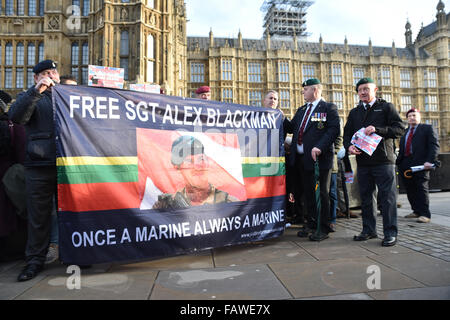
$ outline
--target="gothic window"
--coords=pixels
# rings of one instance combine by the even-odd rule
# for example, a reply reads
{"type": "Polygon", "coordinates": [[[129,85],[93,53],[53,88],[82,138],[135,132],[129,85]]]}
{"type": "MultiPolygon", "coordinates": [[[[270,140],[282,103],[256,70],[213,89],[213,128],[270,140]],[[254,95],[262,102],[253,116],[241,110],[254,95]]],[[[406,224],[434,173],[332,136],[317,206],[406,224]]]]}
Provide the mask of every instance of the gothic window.
{"type": "Polygon", "coordinates": [[[280,108],[290,108],[290,94],[289,90],[280,90],[280,96],[279,94],[280,102],[280,108]]]}
{"type": "Polygon", "coordinates": [[[121,32],[120,43],[120,67],[124,69],[124,79],[128,81],[129,61],[129,35],[128,31],[124,30],[121,32]]]}
{"type": "Polygon", "coordinates": [[[44,44],[41,42],[38,47],[38,61],[43,61],[44,59],[44,44]]]}
{"type": "Polygon", "coordinates": [[[250,90],[249,93],[249,105],[252,106],[257,106],[261,107],[262,105],[262,95],[261,91],[254,90],[250,90]]]}
{"type": "Polygon", "coordinates": [[[356,86],[360,79],[364,78],[365,73],[365,69],[362,67],[354,67],[353,70],[353,85],[356,86]]]}
{"type": "Polygon", "coordinates": [[[17,15],[22,16],[25,14],[25,6],[24,1],[26,0],[17,0],[17,15]]]}
{"type": "Polygon", "coordinates": [[[205,70],[205,66],[203,63],[199,63],[193,62],[190,64],[191,78],[191,82],[196,83],[204,83],[205,70]]]}
{"type": "Polygon", "coordinates": [[[13,63],[13,48],[11,43],[7,43],[5,47],[5,65],[12,65],[13,63]]]}
{"type": "MultiPolygon", "coordinates": [[[[14,15],[14,7],[13,0],[6,0],[5,3],[5,13],[7,16],[10,15],[14,15]]],[[[5,80],[6,82],[6,78],[5,76],[5,80]]]]}
{"type": "Polygon", "coordinates": [[[28,0],[28,15],[31,16],[36,16],[36,11],[37,9],[36,4],[36,0],[28,0]]]}
{"type": "Polygon", "coordinates": [[[254,83],[258,83],[262,82],[262,70],[261,63],[248,63],[248,82],[254,83]]]}

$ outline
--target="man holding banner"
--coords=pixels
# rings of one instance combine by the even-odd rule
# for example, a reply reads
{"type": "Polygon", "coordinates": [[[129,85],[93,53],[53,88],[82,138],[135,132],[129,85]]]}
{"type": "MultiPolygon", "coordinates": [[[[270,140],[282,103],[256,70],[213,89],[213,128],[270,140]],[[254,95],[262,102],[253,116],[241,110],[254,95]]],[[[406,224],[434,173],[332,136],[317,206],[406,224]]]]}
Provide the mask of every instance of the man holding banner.
{"type": "Polygon", "coordinates": [[[298,109],[292,121],[286,128],[288,133],[294,133],[291,146],[291,165],[295,168],[294,173],[297,189],[295,197],[300,199],[301,193],[305,194],[307,213],[307,226],[298,233],[298,237],[308,237],[312,241],[321,241],[328,238],[328,234],[331,230],[329,225],[330,207],[329,190],[334,151],[333,145],[340,132],[340,123],[336,105],[326,102],[322,98],[322,85],[318,79],[309,79],[302,84],[304,98],[307,103],[298,109]],[[319,213],[316,205],[314,165],[318,160],[320,175],[320,195],[321,209],[319,213]]]}
{"type": "Polygon", "coordinates": [[[25,92],[18,95],[16,102],[12,105],[9,114],[11,121],[25,125],[27,138],[25,159],[28,221],[28,238],[25,255],[27,265],[18,277],[18,281],[26,281],[35,277],[43,268],[49,243],[52,211],[55,207],[54,203],[56,191],[56,151],[54,130],[52,96],[52,88],[60,81],[56,63],[51,60],[40,61],[33,69],[35,85],[25,92]]]}

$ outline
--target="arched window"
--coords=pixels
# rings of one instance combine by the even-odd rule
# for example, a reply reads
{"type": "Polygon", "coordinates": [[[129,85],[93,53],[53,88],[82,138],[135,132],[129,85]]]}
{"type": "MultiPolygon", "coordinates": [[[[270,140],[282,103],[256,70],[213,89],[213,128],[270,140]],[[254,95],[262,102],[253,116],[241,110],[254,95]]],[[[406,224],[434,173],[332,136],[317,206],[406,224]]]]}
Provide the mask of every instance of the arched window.
{"type": "Polygon", "coordinates": [[[36,0],[28,0],[28,15],[31,16],[36,16],[37,7],[36,6],[36,0]]]}
{"type": "Polygon", "coordinates": [[[34,43],[30,43],[28,44],[27,53],[27,64],[30,65],[35,65],[36,63],[36,55],[35,57],[36,52],[34,43]]]}
{"type": "Polygon", "coordinates": [[[90,7],[90,1],[88,0],[83,0],[83,7],[82,14],[83,16],[87,16],[89,15],[90,7]]]}
{"type": "Polygon", "coordinates": [[[89,54],[88,43],[86,42],[84,42],[82,46],[82,64],[86,65],[89,64],[89,54]]]}
{"type": "Polygon", "coordinates": [[[16,65],[22,66],[23,64],[24,66],[24,46],[22,42],[21,42],[17,44],[16,49],[16,65]]]}
{"type": "Polygon", "coordinates": [[[5,65],[12,65],[13,63],[13,48],[11,43],[7,43],[5,47],[5,65]]]}
{"type": "Polygon", "coordinates": [[[121,32],[120,49],[120,55],[128,55],[129,53],[129,35],[128,31],[125,30],[121,32]]]}
{"type": "Polygon", "coordinates": [[[79,63],[79,47],[78,43],[74,42],[73,44],[72,42],[71,57],[71,64],[74,65],[78,65],[79,63]]]}
{"type": "Polygon", "coordinates": [[[129,35],[128,31],[124,30],[121,32],[120,49],[120,67],[124,69],[124,79],[128,81],[129,60],[129,35]]]}
{"type": "Polygon", "coordinates": [[[154,62],[155,64],[154,57],[154,39],[153,35],[149,34],[147,37],[147,69],[146,73],[147,73],[146,77],[146,81],[152,83],[154,82],[154,62]]]}
{"type": "Polygon", "coordinates": [[[153,35],[149,34],[147,38],[147,57],[150,59],[154,59],[154,39],[153,35]]]}
{"type": "Polygon", "coordinates": [[[38,60],[39,62],[44,60],[44,44],[45,43],[41,42],[38,47],[38,60]]]}
{"type": "Polygon", "coordinates": [[[5,13],[7,16],[10,15],[14,15],[14,7],[13,0],[6,0],[5,3],[5,13]]]}
{"type": "Polygon", "coordinates": [[[25,14],[25,6],[24,1],[26,0],[17,0],[17,15],[22,16],[25,14]]]}
{"type": "Polygon", "coordinates": [[[40,16],[44,16],[44,10],[45,4],[45,0],[40,0],[39,7],[39,14],[40,16]]]}

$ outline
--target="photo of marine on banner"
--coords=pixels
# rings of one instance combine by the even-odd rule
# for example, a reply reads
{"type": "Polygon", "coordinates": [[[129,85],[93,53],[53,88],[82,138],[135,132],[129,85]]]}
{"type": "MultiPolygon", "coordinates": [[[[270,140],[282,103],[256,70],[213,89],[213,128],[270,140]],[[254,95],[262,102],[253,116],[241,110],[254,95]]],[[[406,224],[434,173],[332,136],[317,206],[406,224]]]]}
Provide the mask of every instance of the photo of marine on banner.
{"type": "Polygon", "coordinates": [[[285,227],[285,166],[282,129],[282,113],[278,110],[252,107],[115,89],[62,85],[55,88],[53,98],[57,136],[58,210],[61,256],[63,262],[81,264],[144,260],[266,239],[281,236],[285,227]]]}

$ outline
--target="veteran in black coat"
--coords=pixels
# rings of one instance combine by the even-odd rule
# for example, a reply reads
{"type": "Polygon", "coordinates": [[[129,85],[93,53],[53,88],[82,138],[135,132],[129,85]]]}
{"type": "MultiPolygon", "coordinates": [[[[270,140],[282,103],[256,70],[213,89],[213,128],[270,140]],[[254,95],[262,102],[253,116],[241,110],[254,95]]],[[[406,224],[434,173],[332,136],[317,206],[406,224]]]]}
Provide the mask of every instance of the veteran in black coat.
{"type": "Polygon", "coordinates": [[[307,211],[307,227],[297,235],[303,237],[313,233],[309,238],[313,241],[320,241],[327,238],[330,231],[329,224],[330,203],[329,190],[334,151],[334,143],[340,131],[340,123],[336,105],[324,101],[321,96],[322,86],[318,79],[310,79],[303,83],[303,95],[307,103],[298,109],[293,119],[285,128],[287,132],[293,134],[289,162],[294,169],[292,180],[296,187],[295,198],[300,198],[304,192],[307,211]],[[314,167],[315,161],[318,161],[320,170],[320,196],[321,202],[320,225],[317,226],[318,217],[315,198],[314,167]],[[320,227],[320,232],[316,234],[316,227],[320,227]]]}
{"type": "Polygon", "coordinates": [[[28,217],[28,237],[26,249],[26,266],[18,277],[18,281],[26,281],[35,277],[43,268],[50,239],[51,217],[55,202],[57,182],[56,165],[56,148],[54,130],[52,97],[51,88],[59,82],[59,75],[55,61],[45,60],[38,63],[33,69],[35,85],[25,92],[19,94],[9,111],[9,117],[14,122],[24,125],[27,139],[24,165],[26,172],[27,205],[28,217]]]}
{"type": "Polygon", "coordinates": [[[354,236],[354,241],[365,241],[373,238],[377,238],[374,193],[377,187],[380,201],[381,213],[383,217],[383,230],[384,238],[381,246],[392,246],[396,244],[398,231],[397,224],[397,192],[395,174],[395,162],[394,139],[400,138],[404,133],[404,125],[394,105],[376,97],[377,87],[372,78],[363,78],[356,84],[356,90],[360,98],[360,102],[358,106],[350,111],[344,130],[344,146],[350,155],[356,155],[357,167],[357,174],[361,199],[363,230],[359,235],[354,236]],[[368,135],[375,133],[383,138],[371,156],[363,152],[351,143],[352,136],[361,128],[365,128],[364,133],[368,135]]]}
{"type": "Polygon", "coordinates": [[[396,163],[398,167],[401,178],[406,190],[408,199],[412,209],[413,213],[407,216],[409,218],[418,218],[418,222],[426,223],[430,221],[431,215],[429,208],[429,190],[430,170],[434,164],[438,163],[437,158],[439,151],[438,135],[431,125],[421,123],[421,116],[419,110],[412,109],[407,112],[407,117],[409,126],[405,134],[400,140],[399,153],[396,163]],[[416,166],[424,166],[425,170],[413,173],[407,172],[405,177],[405,171],[411,170],[409,169],[416,166]]]}

